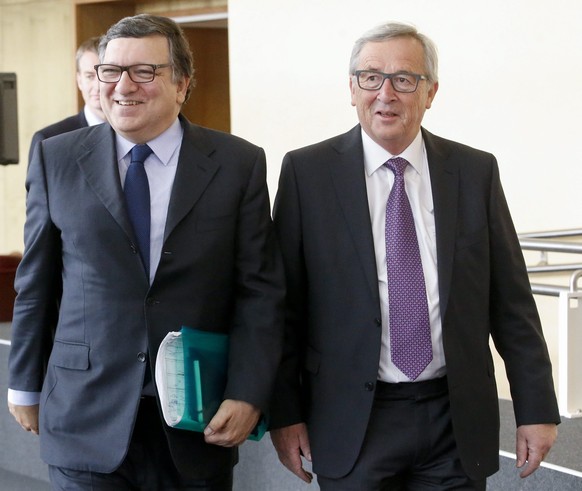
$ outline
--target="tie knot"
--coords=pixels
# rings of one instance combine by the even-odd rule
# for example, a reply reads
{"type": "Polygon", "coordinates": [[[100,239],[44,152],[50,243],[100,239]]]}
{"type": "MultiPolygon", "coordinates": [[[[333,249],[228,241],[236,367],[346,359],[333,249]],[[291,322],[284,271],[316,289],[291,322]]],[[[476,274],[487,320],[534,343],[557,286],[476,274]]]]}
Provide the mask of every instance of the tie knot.
{"type": "Polygon", "coordinates": [[[152,149],[146,144],[138,144],[133,147],[130,152],[131,156],[131,162],[138,162],[143,163],[148,156],[152,153],[152,149]]]}
{"type": "Polygon", "coordinates": [[[407,165],[409,165],[409,162],[403,158],[399,157],[395,157],[388,160],[384,165],[388,167],[394,174],[398,176],[402,176],[407,165]]]}

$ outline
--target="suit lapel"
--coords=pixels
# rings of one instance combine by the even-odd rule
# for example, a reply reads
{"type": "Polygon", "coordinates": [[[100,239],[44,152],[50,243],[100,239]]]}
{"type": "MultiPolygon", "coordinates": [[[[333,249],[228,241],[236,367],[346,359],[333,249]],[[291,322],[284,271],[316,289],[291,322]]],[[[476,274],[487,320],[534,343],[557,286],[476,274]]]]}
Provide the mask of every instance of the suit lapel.
{"type": "Polygon", "coordinates": [[[450,158],[449,151],[446,143],[423,129],[423,137],[426,146],[433,198],[437,248],[439,289],[439,302],[441,306],[441,318],[444,318],[450,292],[455,242],[459,193],[459,164],[450,158]]]}
{"type": "Polygon", "coordinates": [[[164,236],[164,242],[177,225],[192,208],[199,199],[217,171],[220,165],[208,157],[214,152],[214,147],[209,143],[209,139],[203,135],[201,128],[190,124],[186,120],[181,118],[184,132],[175,179],[170,200],[164,236]]]}
{"type": "Polygon", "coordinates": [[[358,125],[340,138],[333,146],[337,153],[337,159],[329,163],[329,168],[334,188],[351,236],[373,296],[378,298],[378,282],[371,222],[364,173],[363,150],[361,136],[361,129],[358,125]]]}
{"type": "MultiPolygon", "coordinates": [[[[103,204],[131,240],[135,240],[132,227],[127,214],[117,163],[116,148],[114,132],[109,125],[99,125],[92,128],[86,139],[81,144],[81,150],[77,159],[77,164],[85,176],[90,186],[103,204]]],[[[191,209],[200,197],[219,167],[209,156],[214,150],[205,137],[201,134],[202,130],[183,120],[184,134],[174,183],[168,211],[164,240],[191,209]]]]}
{"type": "MultiPolygon", "coordinates": [[[[377,282],[377,273],[364,173],[363,152],[359,125],[345,135],[333,146],[337,152],[337,160],[330,163],[330,172],[337,197],[368,281],[372,294],[377,297],[378,293],[377,282]]],[[[445,142],[423,129],[423,137],[426,145],[434,207],[438,264],[439,292],[442,318],[444,316],[450,292],[455,242],[459,192],[459,163],[450,158],[448,146],[445,142]]]]}
{"type": "Polygon", "coordinates": [[[121,185],[117,160],[114,132],[108,124],[104,124],[92,127],[85,140],[81,142],[81,150],[77,159],[77,164],[85,176],[90,186],[115,220],[131,240],[135,241],[133,230],[126,211],[123,191],[121,185]]]}

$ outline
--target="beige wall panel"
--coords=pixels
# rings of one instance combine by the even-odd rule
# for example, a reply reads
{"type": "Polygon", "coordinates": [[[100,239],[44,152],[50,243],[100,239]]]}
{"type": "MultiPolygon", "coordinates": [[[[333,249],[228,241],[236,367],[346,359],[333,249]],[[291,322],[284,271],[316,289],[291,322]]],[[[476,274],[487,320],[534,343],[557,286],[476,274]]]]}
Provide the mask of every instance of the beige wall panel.
{"type": "MultiPolygon", "coordinates": [[[[74,0],[0,0],[0,72],[16,72],[18,81],[18,104],[20,165],[0,166],[0,254],[23,250],[23,228],[25,216],[25,178],[29,146],[32,135],[36,130],[78,112],[74,56],[77,44],[75,31],[74,0]]],[[[136,11],[182,15],[200,9],[214,10],[227,7],[227,0],[171,0],[167,1],[136,1],[136,11]]]]}
{"type": "Polygon", "coordinates": [[[40,0],[35,2],[12,0],[0,0],[0,71],[17,73],[18,93],[19,142],[20,164],[0,167],[0,254],[23,250],[22,234],[25,212],[25,190],[24,186],[29,146],[33,131],[74,113],[76,95],[74,55],[75,49],[73,38],[72,8],[69,0],[40,0]]]}

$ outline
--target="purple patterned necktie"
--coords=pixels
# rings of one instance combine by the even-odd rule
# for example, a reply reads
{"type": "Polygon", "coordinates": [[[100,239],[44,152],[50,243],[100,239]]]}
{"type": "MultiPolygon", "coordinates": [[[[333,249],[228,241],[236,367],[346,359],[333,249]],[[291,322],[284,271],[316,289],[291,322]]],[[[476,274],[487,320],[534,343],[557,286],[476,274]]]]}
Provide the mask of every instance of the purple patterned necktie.
{"type": "Polygon", "coordinates": [[[432,360],[432,352],[431,335],[426,290],[420,254],[411,207],[405,190],[404,171],[409,162],[402,158],[393,158],[384,163],[394,174],[395,180],[386,205],[386,226],[385,230],[388,285],[391,358],[395,366],[411,380],[415,380],[432,360]]]}
{"type": "Polygon", "coordinates": [[[131,162],[126,175],[124,186],[124,192],[128,211],[138,243],[138,247],[145,270],[149,276],[150,248],[150,194],[148,178],[144,166],[144,160],[152,153],[152,149],[146,144],[140,144],[134,146],[131,150],[131,162]]]}

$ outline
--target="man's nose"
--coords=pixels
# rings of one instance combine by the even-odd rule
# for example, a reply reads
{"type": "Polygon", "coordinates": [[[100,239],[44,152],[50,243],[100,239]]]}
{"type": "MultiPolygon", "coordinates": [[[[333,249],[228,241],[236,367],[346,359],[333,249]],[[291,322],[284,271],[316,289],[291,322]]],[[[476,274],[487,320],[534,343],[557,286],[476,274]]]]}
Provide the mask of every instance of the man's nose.
{"type": "Polygon", "coordinates": [[[383,83],[381,87],[378,91],[378,97],[382,99],[382,100],[395,98],[397,93],[393,87],[391,79],[385,78],[383,83]]]}
{"type": "Polygon", "coordinates": [[[128,86],[133,86],[137,84],[130,78],[128,70],[124,70],[121,74],[120,79],[117,83],[117,87],[122,86],[120,87],[124,88],[128,86]]]}

